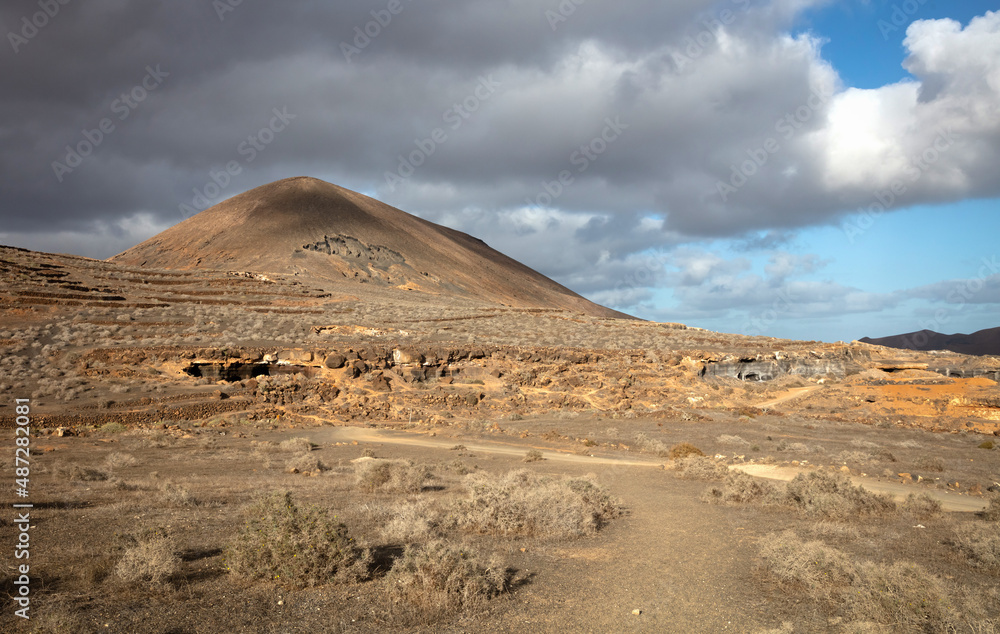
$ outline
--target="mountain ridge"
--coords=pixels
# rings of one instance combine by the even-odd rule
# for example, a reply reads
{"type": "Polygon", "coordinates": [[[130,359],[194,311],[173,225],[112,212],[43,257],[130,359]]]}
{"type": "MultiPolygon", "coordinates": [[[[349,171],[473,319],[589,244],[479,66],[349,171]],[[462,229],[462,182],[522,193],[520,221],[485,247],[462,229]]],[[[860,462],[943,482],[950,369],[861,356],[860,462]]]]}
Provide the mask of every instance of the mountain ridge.
{"type": "Polygon", "coordinates": [[[312,177],[294,177],[267,184],[238,195],[193,216],[108,260],[113,263],[168,269],[238,269],[266,274],[298,275],[332,284],[361,283],[444,296],[453,296],[510,306],[564,309],[601,317],[634,318],[590,301],[523,264],[489,247],[485,242],[468,234],[427,221],[364,195],[312,177]]]}
{"type": "Polygon", "coordinates": [[[946,350],[963,354],[978,356],[1000,355],[1000,327],[981,330],[970,334],[959,333],[953,334],[945,334],[925,329],[920,331],[898,335],[876,338],[864,337],[859,342],[894,348],[921,351],[946,350]]]}

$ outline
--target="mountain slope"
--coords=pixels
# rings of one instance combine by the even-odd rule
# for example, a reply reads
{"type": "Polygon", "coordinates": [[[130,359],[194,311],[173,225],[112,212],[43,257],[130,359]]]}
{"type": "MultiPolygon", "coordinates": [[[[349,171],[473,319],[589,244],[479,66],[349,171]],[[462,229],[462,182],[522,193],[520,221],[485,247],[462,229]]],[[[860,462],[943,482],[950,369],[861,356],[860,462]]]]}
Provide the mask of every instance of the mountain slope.
{"type": "Polygon", "coordinates": [[[905,334],[872,339],[867,337],[859,340],[864,343],[902,349],[906,349],[922,351],[939,350],[947,350],[969,355],[1000,355],[1000,327],[982,330],[971,334],[954,334],[948,335],[928,330],[905,334]]]}
{"type": "Polygon", "coordinates": [[[220,269],[291,275],[338,284],[350,282],[481,300],[510,306],[564,309],[602,317],[629,317],[592,302],[466,234],[423,220],[366,196],[314,178],[298,177],[277,181],[238,195],[194,216],[109,260],[118,264],[168,269],[220,269]]]}

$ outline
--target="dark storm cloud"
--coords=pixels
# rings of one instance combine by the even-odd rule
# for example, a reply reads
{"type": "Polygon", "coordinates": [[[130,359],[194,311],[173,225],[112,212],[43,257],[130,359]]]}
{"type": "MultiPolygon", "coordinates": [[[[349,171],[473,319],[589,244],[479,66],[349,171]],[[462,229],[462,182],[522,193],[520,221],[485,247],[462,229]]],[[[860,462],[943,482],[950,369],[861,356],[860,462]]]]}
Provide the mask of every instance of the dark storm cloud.
{"type": "MultiPolygon", "coordinates": [[[[827,0],[632,2],[490,0],[463,2],[384,0],[356,3],[149,2],[36,0],[7,3],[0,9],[0,32],[8,35],[0,66],[6,89],[0,99],[0,239],[106,256],[184,218],[190,211],[278,178],[306,173],[375,195],[400,208],[481,236],[486,242],[582,291],[638,301],[669,278],[667,261],[649,253],[709,237],[738,238],[747,250],[777,249],[797,227],[836,222],[845,214],[875,205],[900,182],[890,207],[995,194],[1000,123],[976,114],[996,107],[999,16],[991,14],[964,28],[943,21],[914,24],[907,36],[910,70],[934,89],[913,82],[867,91],[846,90],[810,35],[789,36],[784,31],[799,12],[827,0]],[[20,33],[43,6],[59,8],[30,38],[20,33]]],[[[745,280],[730,292],[731,301],[752,297],[755,286],[745,280]]],[[[724,293],[691,299],[707,307],[724,293]]]]}

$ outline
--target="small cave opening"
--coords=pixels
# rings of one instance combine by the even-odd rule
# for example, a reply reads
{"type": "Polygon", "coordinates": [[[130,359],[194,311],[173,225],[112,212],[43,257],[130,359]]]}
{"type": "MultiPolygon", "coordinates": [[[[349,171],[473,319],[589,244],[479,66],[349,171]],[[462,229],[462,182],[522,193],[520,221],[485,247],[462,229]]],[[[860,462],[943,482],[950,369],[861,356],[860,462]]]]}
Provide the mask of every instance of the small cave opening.
{"type": "Polygon", "coordinates": [[[193,378],[206,378],[217,381],[236,382],[262,376],[272,376],[284,374],[303,374],[311,378],[317,370],[309,366],[287,364],[232,362],[230,363],[192,363],[182,371],[193,378]]]}

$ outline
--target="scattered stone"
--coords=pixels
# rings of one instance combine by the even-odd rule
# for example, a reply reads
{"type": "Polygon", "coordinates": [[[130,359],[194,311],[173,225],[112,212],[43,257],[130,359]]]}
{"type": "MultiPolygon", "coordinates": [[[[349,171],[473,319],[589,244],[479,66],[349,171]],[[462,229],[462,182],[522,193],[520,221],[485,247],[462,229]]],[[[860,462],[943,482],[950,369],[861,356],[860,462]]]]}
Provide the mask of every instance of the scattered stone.
{"type": "Polygon", "coordinates": [[[327,356],[324,361],[325,368],[334,369],[339,369],[345,367],[347,360],[343,354],[334,353],[327,356]]]}
{"type": "Polygon", "coordinates": [[[389,380],[382,374],[380,373],[374,377],[371,385],[373,390],[377,392],[390,392],[392,389],[389,380]]]}
{"type": "Polygon", "coordinates": [[[393,362],[398,365],[420,365],[424,363],[425,359],[424,355],[410,349],[395,349],[392,354],[393,362]]]}

